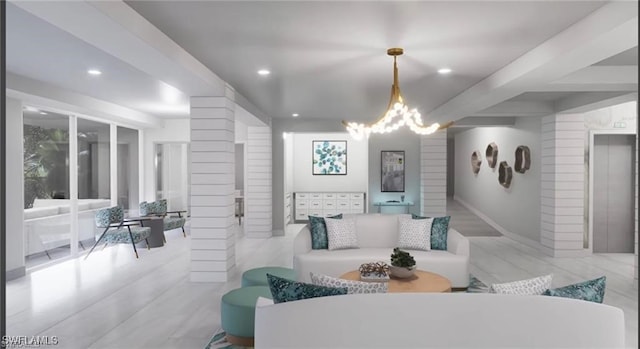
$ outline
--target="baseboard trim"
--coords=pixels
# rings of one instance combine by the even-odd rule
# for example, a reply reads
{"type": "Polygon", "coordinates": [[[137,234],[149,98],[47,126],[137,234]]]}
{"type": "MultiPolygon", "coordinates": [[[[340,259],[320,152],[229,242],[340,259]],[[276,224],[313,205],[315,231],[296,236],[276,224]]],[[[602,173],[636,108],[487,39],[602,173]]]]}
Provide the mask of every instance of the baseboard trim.
{"type": "Polygon", "coordinates": [[[6,281],[9,281],[23,277],[26,275],[26,267],[23,266],[21,267],[10,270],[7,270],[5,276],[6,277],[6,281]]]}
{"type": "Polygon", "coordinates": [[[454,195],[453,199],[469,210],[506,237],[536,249],[546,254],[543,248],[544,246],[538,242],[514,233],[510,232],[487,216],[482,212],[477,209],[462,199],[455,195],[454,195]]]}

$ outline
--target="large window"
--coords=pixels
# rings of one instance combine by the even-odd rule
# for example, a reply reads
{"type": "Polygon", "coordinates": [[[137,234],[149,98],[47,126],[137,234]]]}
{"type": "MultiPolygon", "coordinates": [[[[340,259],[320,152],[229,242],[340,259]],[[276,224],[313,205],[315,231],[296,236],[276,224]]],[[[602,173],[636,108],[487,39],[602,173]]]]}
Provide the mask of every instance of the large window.
{"type": "Polygon", "coordinates": [[[24,146],[24,223],[26,266],[29,267],[58,258],[66,257],[70,254],[69,179],[69,116],[41,110],[27,106],[24,111],[24,146]]]}
{"type": "Polygon", "coordinates": [[[98,209],[112,206],[112,194],[115,201],[126,209],[138,209],[139,187],[138,131],[84,118],[27,107],[24,111],[24,223],[26,268],[30,268],[88,250],[103,231],[95,226],[95,214],[98,209]],[[112,164],[115,159],[117,171],[112,171],[112,164]],[[77,216],[74,209],[77,203],[77,216]]]}
{"type": "Polygon", "coordinates": [[[124,127],[118,127],[117,130],[118,148],[117,146],[118,164],[117,168],[118,176],[118,205],[122,206],[125,210],[137,210],[139,206],[139,180],[138,169],[139,165],[138,152],[138,131],[124,127]]]}
{"type": "Polygon", "coordinates": [[[90,120],[78,118],[77,123],[78,177],[78,238],[81,250],[86,250],[94,244],[96,235],[102,234],[101,230],[96,228],[94,217],[97,210],[111,205],[110,194],[111,183],[110,164],[110,125],[90,120]]]}

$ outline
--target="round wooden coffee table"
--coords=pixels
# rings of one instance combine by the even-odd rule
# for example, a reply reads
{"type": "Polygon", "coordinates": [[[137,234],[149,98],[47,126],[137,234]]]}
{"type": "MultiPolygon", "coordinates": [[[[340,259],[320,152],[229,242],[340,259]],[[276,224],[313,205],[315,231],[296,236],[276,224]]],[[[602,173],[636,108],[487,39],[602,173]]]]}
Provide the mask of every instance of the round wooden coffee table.
{"type": "MultiPolygon", "coordinates": [[[[391,277],[388,283],[388,292],[392,293],[409,292],[417,293],[420,292],[429,292],[433,293],[442,292],[451,292],[451,284],[448,279],[438,274],[421,270],[416,270],[414,275],[411,278],[401,279],[391,277]]],[[[340,276],[341,279],[349,280],[360,281],[360,273],[357,269],[346,273],[340,276]]]]}

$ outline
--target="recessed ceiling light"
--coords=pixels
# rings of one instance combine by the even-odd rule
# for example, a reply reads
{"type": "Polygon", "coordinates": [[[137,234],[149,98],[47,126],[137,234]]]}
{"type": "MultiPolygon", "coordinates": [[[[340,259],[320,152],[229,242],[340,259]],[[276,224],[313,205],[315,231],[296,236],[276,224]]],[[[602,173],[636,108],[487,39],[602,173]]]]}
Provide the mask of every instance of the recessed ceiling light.
{"type": "Polygon", "coordinates": [[[438,70],[438,73],[443,74],[448,74],[452,72],[453,71],[449,68],[442,68],[438,70]]]}
{"type": "Polygon", "coordinates": [[[102,74],[103,73],[99,70],[95,69],[90,69],[86,72],[91,75],[95,75],[97,76],[102,74]]]}
{"type": "Polygon", "coordinates": [[[300,115],[297,113],[293,113],[292,115],[293,117],[297,117],[300,115]]]}
{"type": "Polygon", "coordinates": [[[42,110],[39,114],[43,115],[47,115],[49,113],[45,112],[42,112],[42,110]]]}
{"type": "Polygon", "coordinates": [[[265,76],[270,74],[270,71],[266,69],[261,69],[260,71],[259,69],[257,73],[260,75],[265,76]]]}

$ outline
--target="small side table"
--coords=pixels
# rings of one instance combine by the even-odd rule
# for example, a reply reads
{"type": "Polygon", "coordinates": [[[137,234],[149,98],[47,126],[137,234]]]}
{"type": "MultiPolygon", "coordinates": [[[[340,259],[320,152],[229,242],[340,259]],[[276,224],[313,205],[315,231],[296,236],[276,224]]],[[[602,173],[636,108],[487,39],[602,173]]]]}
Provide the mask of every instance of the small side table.
{"type": "Polygon", "coordinates": [[[414,203],[409,201],[399,202],[394,202],[384,201],[382,202],[374,202],[373,205],[378,207],[378,212],[381,213],[382,206],[383,207],[402,207],[406,208],[406,213],[410,213],[409,212],[410,207],[414,205],[414,203]]]}
{"type": "Polygon", "coordinates": [[[159,216],[145,216],[141,217],[128,217],[123,220],[128,221],[138,221],[142,227],[150,227],[151,234],[147,240],[150,248],[160,247],[164,246],[164,218],[159,216]]]}

